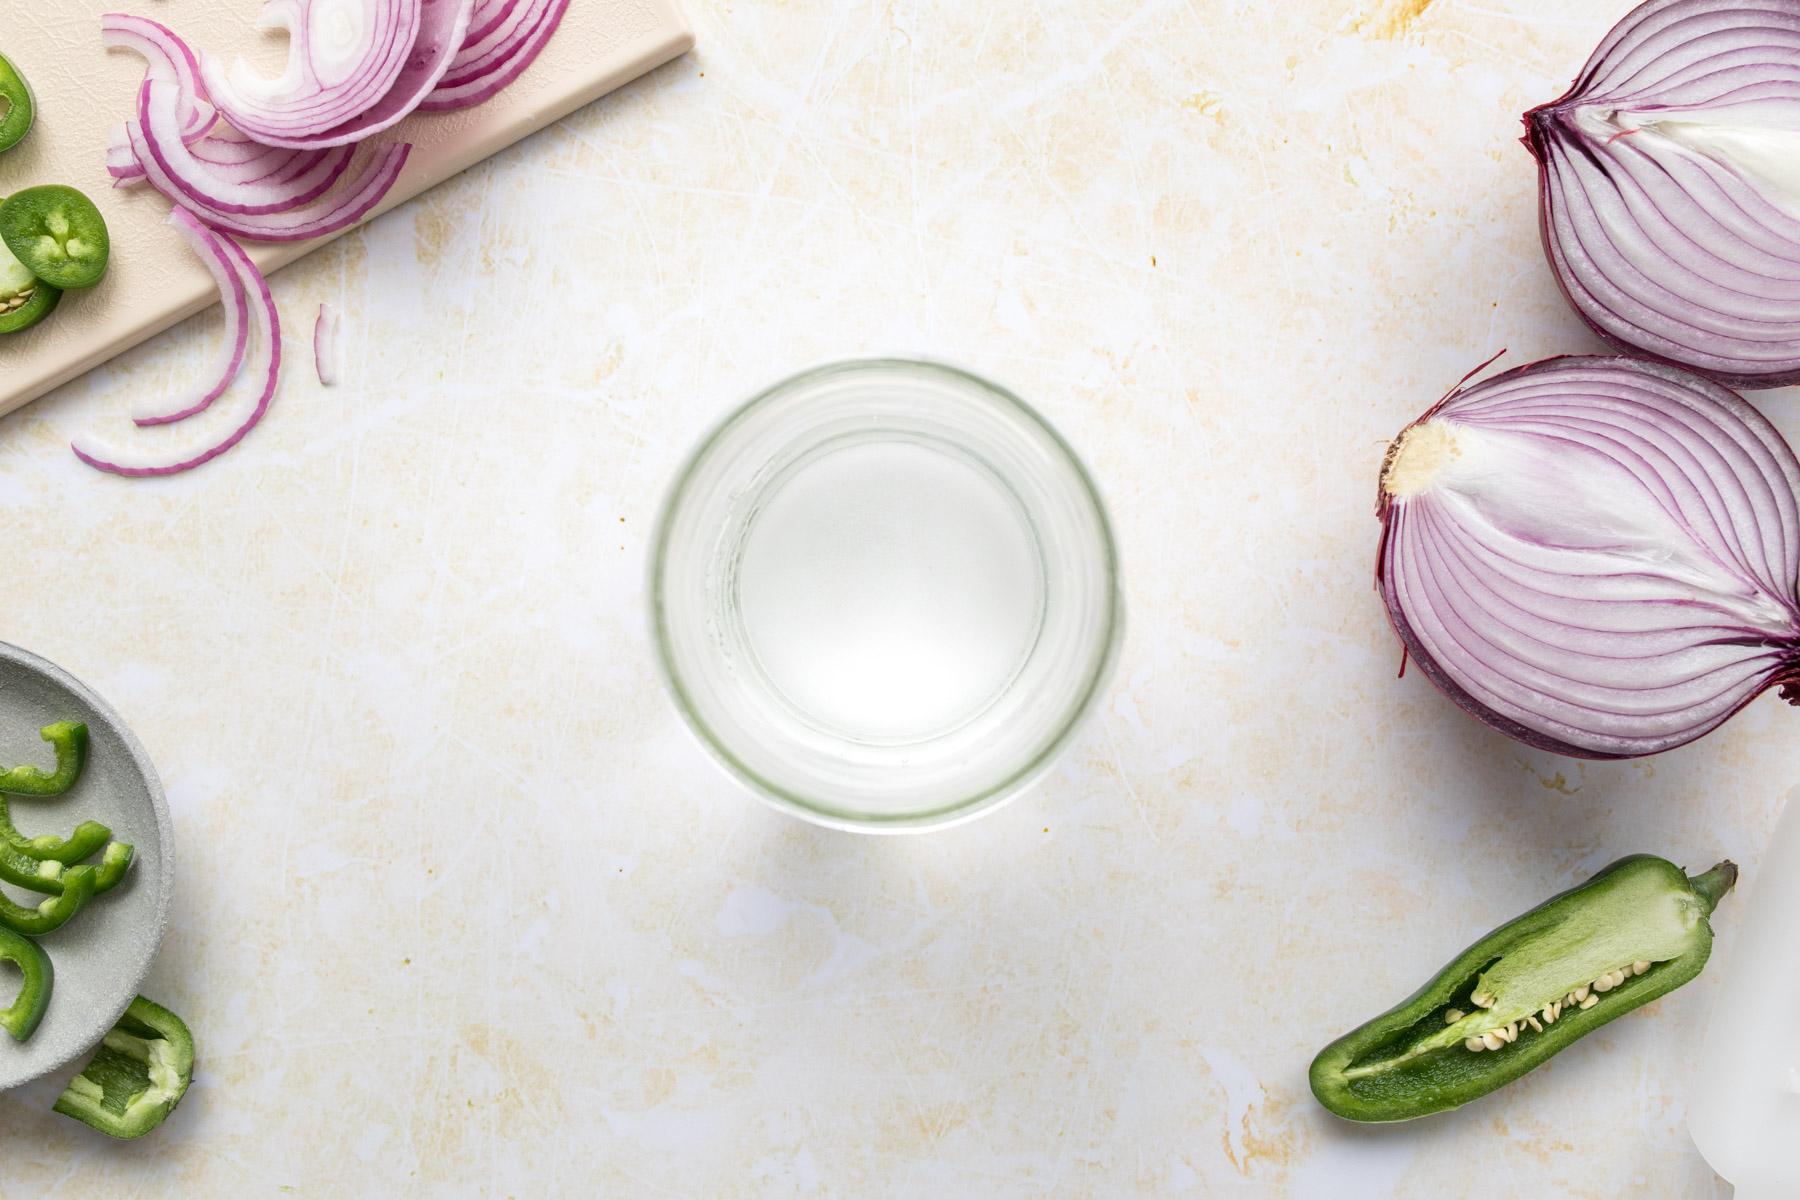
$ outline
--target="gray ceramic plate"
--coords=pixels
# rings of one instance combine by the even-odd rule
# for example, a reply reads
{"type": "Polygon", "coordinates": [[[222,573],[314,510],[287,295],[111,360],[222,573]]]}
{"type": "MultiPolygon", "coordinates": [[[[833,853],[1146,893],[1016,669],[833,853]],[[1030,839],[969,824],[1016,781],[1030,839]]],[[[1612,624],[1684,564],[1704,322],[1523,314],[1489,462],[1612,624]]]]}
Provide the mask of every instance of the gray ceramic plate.
{"type": "MultiPolygon", "coordinates": [[[[12,803],[14,822],[26,835],[66,834],[82,819],[100,820],[136,849],[134,862],[125,880],[114,891],[95,900],[66,926],[41,940],[54,967],[54,986],[47,1014],[32,1038],[20,1044],[0,1033],[0,1090],[17,1086],[65,1066],[95,1045],[113,1025],[139,989],[165,931],[172,888],[172,828],[161,786],[143,749],[103,699],[55,665],[8,644],[0,643],[0,764],[30,762],[48,768],[54,756],[38,734],[39,728],[56,720],[84,721],[91,731],[89,757],[82,778],[68,795],[50,799],[16,798],[12,803]]],[[[17,986],[17,971],[0,969],[0,1006],[11,1003],[17,986]]],[[[9,887],[6,892],[22,904],[42,899],[9,887]]]]}

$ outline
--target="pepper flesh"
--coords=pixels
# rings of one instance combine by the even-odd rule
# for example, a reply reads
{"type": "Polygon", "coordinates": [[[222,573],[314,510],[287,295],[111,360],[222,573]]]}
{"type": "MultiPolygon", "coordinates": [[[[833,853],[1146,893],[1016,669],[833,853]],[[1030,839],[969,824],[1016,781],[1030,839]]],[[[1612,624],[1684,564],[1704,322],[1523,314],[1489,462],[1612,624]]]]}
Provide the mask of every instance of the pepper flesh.
{"type": "Polygon", "coordinates": [[[33,123],[35,114],[35,105],[31,90],[26,80],[4,55],[0,55],[0,153],[10,148],[25,138],[33,123]]]}
{"type": "Polygon", "coordinates": [[[5,928],[0,928],[0,962],[10,962],[17,966],[24,978],[20,990],[10,1006],[0,1010],[0,1027],[16,1041],[22,1042],[28,1039],[39,1025],[48,1006],[53,984],[53,970],[49,958],[37,944],[24,936],[5,928]]]}
{"type": "Polygon", "coordinates": [[[0,926],[20,934],[35,937],[53,932],[73,918],[96,893],[96,868],[78,865],[70,869],[64,877],[64,888],[60,894],[47,898],[35,907],[22,906],[0,893],[0,926]]]}
{"type": "Polygon", "coordinates": [[[120,883],[133,860],[134,853],[132,844],[114,841],[107,844],[96,875],[95,894],[103,894],[110,891],[120,883]]]}
{"type": "Polygon", "coordinates": [[[33,765],[16,766],[0,772],[0,792],[14,795],[55,796],[67,792],[79,778],[85,764],[89,740],[87,727],[83,723],[63,721],[47,725],[40,730],[40,737],[52,746],[55,756],[55,767],[48,773],[33,765]]]}
{"type": "Polygon", "coordinates": [[[195,1059],[192,1034],[177,1015],[138,995],[81,1072],[74,1077],[54,1105],[54,1111],[76,1119],[109,1136],[124,1139],[138,1138],[157,1128],[177,1106],[191,1083],[195,1059]]]}
{"type": "Polygon", "coordinates": [[[1458,1107],[1516,1079],[1589,1032],[1686,983],[1700,972],[1710,953],[1713,935],[1707,917],[1736,880],[1737,868],[1727,861],[1692,879],[1667,860],[1641,854],[1618,860],[1590,879],[1494,930],[1466,949],[1409,999],[1333,1042],[1314,1059],[1309,1075],[1313,1093],[1329,1111],[1362,1123],[1406,1120],[1458,1107]],[[1571,1006],[1538,1032],[1518,1032],[1518,1023],[1623,965],[1647,961],[1645,972],[1632,973],[1586,1008],[1571,1006]],[[1474,1054],[1464,1042],[1510,1028],[1515,1032],[1494,1051],[1474,1054]]]}
{"type": "Polygon", "coordinates": [[[6,796],[0,793],[0,839],[25,856],[39,861],[52,860],[68,865],[82,862],[103,848],[111,838],[111,830],[104,824],[90,820],[82,821],[67,838],[52,835],[28,836],[21,834],[11,820],[10,805],[6,796]]]}
{"type": "Polygon", "coordinates": [[[22,852],[7,841],[0,839],[0,880],[36,892],[53,895],[60,894],[63,889],[62,878],[65,869],[62,863],[54,859],[37,860],[22,852]]]}

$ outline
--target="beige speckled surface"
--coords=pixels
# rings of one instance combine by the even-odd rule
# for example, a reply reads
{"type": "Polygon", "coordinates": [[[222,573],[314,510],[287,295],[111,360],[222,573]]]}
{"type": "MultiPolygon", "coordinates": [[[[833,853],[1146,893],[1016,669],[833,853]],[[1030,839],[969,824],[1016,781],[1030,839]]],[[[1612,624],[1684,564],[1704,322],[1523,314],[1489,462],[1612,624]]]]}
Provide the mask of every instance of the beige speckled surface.
{"type": "MultiPolygon", "coordinates": [[[[1325,1118],[1305,1092],[1305,1064],[1323,1041],[1403,995],[1477,932],[1632,849],[1755,866],[1778,799],[1800,775],[1800,718],[1767,697],[1703,743],[1650,762],[1586,766],[1521,749],[1471,723],[1400,662],[1371,586],[1374,473],[1386,438],[1479,360],[1593,348],[1542,267],[1517,113],[1560,90],[1622,4],[1528,0],[1217,4],[1196,0],[999,4],[696,0],[697,51],[284,272],[274,290],[293,319],[329,298],[346,309],[346,385],[326,391],[295,371],[263,430],[201,473],[150,486],[94,476],[65,452],[70,434],[188,376],[209,350],[206,318],[0,423],[0,518],[16,562],[0,635],[60,661],[112,699],[149,747],[167,783],[183,860],[174,925],[150,984],[199,1034],[203,1071],[179,1115],[153,1142],[117,1150],[51,1114],[48,1083],[0,1096],[7,1197],[334,1195],[698,1197],[1298,1197],[1426,1200],[1724,1196],[1683,1133],[1684,1095],[1714,975],[1605,1030],[1499,1096],[1416,1127],[1357,1131],[1325,1118]],[[657,691],[641,611],[644,540],[661,486],[699,431],[753,388],[808,362],[879,350],[956,358],[1019,389],[1084,450],[1110,497],[1127,567],[1131,628],[1112,695],[1064,765],[1032,794],[973,826],[929,838],[856,840],[771,814],[715,773],[657,691]]],[[[1800,435],[1800,401],[1777,396],[1767,411],[1800,435]]],[[[1719,913],[1720,955],[1732,953],[1732,900],[1719,913]]]]}

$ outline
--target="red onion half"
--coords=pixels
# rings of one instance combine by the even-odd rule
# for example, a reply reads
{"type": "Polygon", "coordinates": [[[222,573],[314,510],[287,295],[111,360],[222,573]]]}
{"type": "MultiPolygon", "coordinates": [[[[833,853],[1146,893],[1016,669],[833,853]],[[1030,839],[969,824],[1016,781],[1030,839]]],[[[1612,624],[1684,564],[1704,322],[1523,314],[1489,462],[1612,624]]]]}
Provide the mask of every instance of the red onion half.
{"type": "Polygon", "coordinates": [[[1412,658],[1458,705],[1490,726],[1541,749],[1587,758],[1624,758],[1667,750],[1706,734],[1768,687],[1800,683],[1800,461],[1773,427],[1732,391],[1678,368],[1624,357],[1554,358],[1457,388],[1404,431],[1389,449],[1381,476],[1378,584],[1393,624],[1412,658]]]}
{"type": "Polygon", "coordinates": [[[1525,143],[1539,163],[1541,232],[1550,263],[1572,306],[1602,337],[1738,386],[1762,388],[1800,381],[1800,0],[1651,0],[1631,12],[1605,37],[1565,96],[1525,114],[1525,143]]]}
{"type": "MultiPolygon", "coordinates": [[[[105,447],[93,442],[70,446],[79,459],[100,470],[131,477],[172,475],[197,467],[231,449],[249,433],[266,413],[278,383],[282,356],[279,314],[265,281],[246,253],[231,240],[211,230],[183,208],[175,208],[168,218],[218,278],[223,278],[222,297],[227,303],[228,317],[241,292],[247,300],[246,321],[235,331],[236,355],[240,363],[251,345],[261,359],[249,386],[233,397],[226,431],[196,443],[180,440],[187,426],[140,431],[141,446],[105,447]]],[[[172,420],[198,413],[197,409],[168,418],[172,420]]]]}

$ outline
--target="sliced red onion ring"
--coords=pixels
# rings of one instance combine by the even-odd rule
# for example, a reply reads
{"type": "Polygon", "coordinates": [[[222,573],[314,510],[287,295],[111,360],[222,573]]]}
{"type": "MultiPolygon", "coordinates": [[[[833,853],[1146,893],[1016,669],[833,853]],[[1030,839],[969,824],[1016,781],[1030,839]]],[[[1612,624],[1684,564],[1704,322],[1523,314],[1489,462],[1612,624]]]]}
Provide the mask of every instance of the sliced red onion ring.
{"type": "Polygon", "coordinates": [[[472,0],[423,0],[417,37],[401,73],[389,90],[366,111],[322,133],[285,136],[262,133],[257,136],[267,144],[297,148],[336,146],[355,143],[396,124],[417,109],[438,84],[464,42],[470,21],[472,0]]]}
{"type": "Polygon", "coordinates": [[[1526,145],[1539,162],[1541,229],[1550,264],[1573,307],[1602,337],[1738,386],[1762,388],[1800,381],[1800,0],[1650,0],[1626,16],[1604,39],[1564,97],[1526,113],[1526,145]]]}
{"type": "Polygon", "coordinates": [[[568,0],[517,0],[496,6],[474,24],[486,30],[484,37],[468,39],[435,89],[419,106],[420,111],[433,112],[450,111],[477,105],[507,86],[530,66],[554,33],[568,7],[568,0]]]}
{"type": "Polygon", "coordinates": [[[232,297],[241,291],[248,298],[247,319],[237,335],[240,342],[254,340],[260,358],[250,386],[232,398],[229,432],[199,447],[172,441],[174,431],[144,431],[140,447],[105,447],[96,442],[72,444],[72,450],[83,461],[100,470],[131,477],[171,475],[195,468],[230,450],[252,430],[267,411],[278,383],[281,360],[280,317],[265,281],[245,252],[235,243],[209,229],[183,209],[176,208],[169,218],[218,275],[217,261],[235,282],[224,289],[229,319],[232,297]]]}
{"type": "Polygon", "coordinates": [[[519,4],[521,0],[475,0],[469,27],[463,45],[472,45],[488,38],[519,4]]]}
{"type": "Polygon", "coordinates": [[[199,70],[212,100],[232,125],[254,138],[274,144],[326,133],[379,105],[402,78],[420,31],[423,0],[268,0],[258,25],[287,30],[290,40],[287,68],[279,78],[260,77],[242,58],[227,71],[218,61],[202,53],[199,70]]]}
{"type": "Polygon", "coordinates": [[[162,171],[183,194],[211,210],[246,217],[290,212],[312,202],[329,190],[347,170],[355,148],[337,147],[322,151],[275,150],[227,165],[208,163],[193,152],[178,136],[178,95],[169,85],[148,79],[141,87],[139,133],[162,171]]]}
{"type": "Polygon", "coordinates": [[[127,125],[135,154],[145,168],[151,185],[181,206],[186,207],[215,229],[257,241],[301,241],[323,236],[354,225],[379,204],[397,180],[412,147],[408,144],[388,145],[377,149],[332,193],[286,212],[253,215],[228,212],[218,206],[218,201],[230,199],[191,192],[171,175],[167,165],[174,147],[153,142],[148,120],[148,87],[140,97],[138,120],[127,125]]]}
{"type": "Polygon", "coordinates": [[[207,375],[214,381],[192,398],[176,402],[172,408],[164,398],[133,419],[138,426],[149,426],[179,422],[204,411],[229,389],[241,371],[249,342],[249,290],[230,256],[220,244],[223,239],[206,228],[185,209],[174,208],[169,218],[213,277],[219,290],[225,321],[217,368],[207,375]]]}
{"type": "Polygon", "coordinates": [[[151,19],[120,13],[107,13],[101,19],[102,43],[109,48],[125,48],[146,59],[148,78],[173,84],[179,89],[181,134],[184,140],[191,142],[206,134],[218,119],[218,112],[208,101],[208,94],[200,78],[198,62],[187,44],[170,29],[151,19]]]}
{"type": "Polygon", "coordinates": [[[1570,357],[1536,363],[1455,390],[1401,433],[1383,463],[1379,510],[1384,525],[1377,579],[1391,619],[1413,660],[1462,708],[1494,728],[1540,749],[1589,758],[1631,757],[1677,747],[1712,730],[1766,688],[1800,683],[1800,463],[1775,429],[1732,391],[1676,367],[1626,358],[1570,357]]]}
{"type": "Polygon", "coordinates": [[[338,315],[328,304],[321,303],[314,326],[314,358],[317,377],[322,386],[334,386],[338,380],[338,315]]]}

